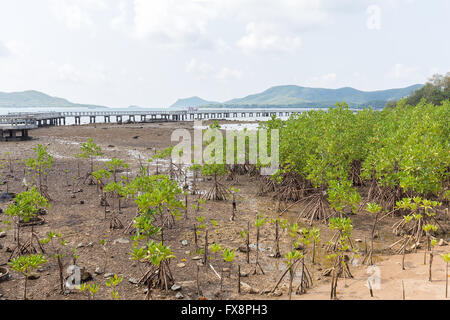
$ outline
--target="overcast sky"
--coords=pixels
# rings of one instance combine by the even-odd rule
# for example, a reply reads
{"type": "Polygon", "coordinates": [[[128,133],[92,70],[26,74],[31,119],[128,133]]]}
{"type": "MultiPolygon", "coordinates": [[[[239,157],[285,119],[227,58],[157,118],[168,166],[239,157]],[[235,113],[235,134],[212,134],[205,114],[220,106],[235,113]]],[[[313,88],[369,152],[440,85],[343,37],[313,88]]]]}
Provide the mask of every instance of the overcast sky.
{"type": "Polygon", "coordinates": [[[423,1],[417,0],[139,0],[0,0],[0,92],[37,90],[77,102],[119,107],[134,105],[146,107],[167,107],[178,99],[197,95],[208,100],[223,101],[262,91],[272,86],[290,84],[305,86],[335,88],[350,86],[363,90],[377,90],[423,83],[434,73],[445,73],[450,70],[450,43],[448,36],[450,29],[450,0],[423,1]]]}

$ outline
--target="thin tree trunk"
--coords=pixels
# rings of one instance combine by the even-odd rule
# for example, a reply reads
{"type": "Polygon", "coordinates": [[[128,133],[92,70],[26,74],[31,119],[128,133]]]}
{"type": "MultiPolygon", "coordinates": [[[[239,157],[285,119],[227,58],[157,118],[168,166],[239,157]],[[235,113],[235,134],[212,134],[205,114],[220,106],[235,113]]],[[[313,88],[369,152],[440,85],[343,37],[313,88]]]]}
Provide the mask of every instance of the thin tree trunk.
{"type": "Polygon", "coordinates": [[[447,261],[446,270],[446,292],[445,296],[447,299],[448,295],[448,277],[449,279],[448,271],[448,263],[447,261]]]}
{"type": "Polygon", "coordinates": [[[206,230],[205,238],[204,251],[204,264],[207,265],[207,261],[208,247],[208,230],[206,230]]]}
{"type": "Polygon", "coordinates": [[[434,253],[430,252],[429,270],[429,280],[431,283],[432,279],[432,266],[433,258],[433,254],[434,253]]]}
{"type": "Polygon", "coordinates": [[[223,269],[225,268],[222,267],[221,275],[220,284],[220,300],[223,300],[223,283],[224,273],[223,269]]]}
{"type": "Polygon", "coordinates": [[[250,232],[250,222],[248,222],[247,235],[246,245],[247,253],[247,263],[250,264],[250,246],[249,248],[250,242],[249,236],[250,232]]]}
{"type": "Polygon", "coordinates": [[[198,250],[198,238],[196,225],[194,223],[194,242],[196,246],[197,252],[198,250]]]}
{"type": "Polygon", "coordinates": [[[275,232],[276,242],[276,246],[275,257],[277,258],[281,257],[281,255],[279,245],[279,223],[277,219],[276,221],[276,227],[275,232]]]}
{"type": "Polygon", "coordinates": [[[313,241],[313,245],[312,260],[312,264],[315,264],[315,257],[316,245],[316,241],[314,237],[313,241]]]}
{"type": "Polygon", "coordinates": [[[374,242],[374,235],[376,227],[376,226],[378,219],[378,212],[375,217],[375,219],[371,235],[371,243],[370,260],[370,265],[373,265],[373,260],[374,242]]]}
{"type": "Polygon", "coordinates": [[[64,293],[64,285],[63,268],[63,264],[60,256],[59,253],[57,258],[58,262],[59,272],[60,286],[61,294],[64,293]]]}
{"type": "Polygon", "coordinates": [[[290,278],[289,281],[289,300],[291,300],[292,296],[292,286],[294,274],[293,273],[293,265],[291,265],[291,267],[289,269],[290,278]]]}
{"type": "Polygon", "coordinates": [[[238,265],[238,292],[240,295],[241,291],[241,272],[240,265],[238,265]]]}
{"type": "Polygon", "coordinates": [[[24,300],[27,300],[27,287],[28,279],[28,275],[25,275],[25,279],[24,292],[24,300]]]}

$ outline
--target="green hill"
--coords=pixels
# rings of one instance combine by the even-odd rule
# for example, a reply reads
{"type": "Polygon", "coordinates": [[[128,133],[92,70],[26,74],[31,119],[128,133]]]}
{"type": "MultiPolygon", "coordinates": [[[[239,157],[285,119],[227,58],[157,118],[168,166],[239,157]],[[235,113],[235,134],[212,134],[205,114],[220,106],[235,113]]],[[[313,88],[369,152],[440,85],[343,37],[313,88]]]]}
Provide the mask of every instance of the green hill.
{"type": "Polygon", "coordinates": [[[235,99],[225,102],[226,105],[269,105],[278,106],[301,105],[310,106],[315,104],[322,105],[333,105],[337,102],[345,101],[353,106],[361,106],[373,103],[379,104],[387,102],[391,100],[397,100],[408,95],[414,91],[422,87],[422,85],[415,85],[405,88],[384,90],[367,92],[348,87],[337,89],[312,88],[291,85],[287,86],[281,86],[273,87],[261,93],[252,95],[239,99],[235,99]]]}
{"type": "Polygon", "coordinates": [[[352,107],[358,107],[371,106],[377,108],[382,108],[386,106],[387,102],[394,100],[398,100],[409,95],[416,90],[421,88],[424,85],[418,84],[404,88],[374,91],[369,92],[363,91],[348,87],[337,89],[311,88],[292,85],[280,86],[273,87],[261,93],[250,95],[244,98],[234,99],[221,103],[207,101],[197,97],[179,100],[170,108],[205,107],[224,108],[235,107],[246,108],[269,107],[327,107],[332,106],[339,102],[345,101],[352,107]]]}
{"type": "Polygon", "coordinates": [[[101,106],[91,105],[86,105],[73,103],[63,98],[53,97],[38,91],[32,91],[16,92],[8,93],[0,92],[0,108],[27,108],[38,107],[61,108],[74,108],[78,107],[91,108],[105,108],[101,106]]]}
{"type": "Polygon", "coordinates": [[[206,105],[215,105],[219,102],[215,102],[207,101],[196,96],[194,97],[184,99],[180,99],[169,108],[186,108],[193,107],[193,108],[206,105]]]}

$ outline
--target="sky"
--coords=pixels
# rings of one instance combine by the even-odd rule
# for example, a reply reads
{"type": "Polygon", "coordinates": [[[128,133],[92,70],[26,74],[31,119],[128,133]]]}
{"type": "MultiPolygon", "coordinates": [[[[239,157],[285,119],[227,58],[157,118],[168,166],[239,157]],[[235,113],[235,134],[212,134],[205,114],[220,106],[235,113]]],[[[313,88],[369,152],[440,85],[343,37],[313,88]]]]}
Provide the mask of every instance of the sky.
{"type": "Polygon", "coordinates": [[[118,107],[134,105],[145,107],[168,107],[179,98],[198,96],[204,99],[221,102],[260,92],[277,85],[293,85],[329,88],[352,87],[367,91],[395,88],[426,82],[431,75],[450,71],[450,43],[448,36],[450,29],[450,0],[423,1],[417,0],[165,0],[0,0],[0,92],[35,90],[67,99],[73,102],[118,107]]]}

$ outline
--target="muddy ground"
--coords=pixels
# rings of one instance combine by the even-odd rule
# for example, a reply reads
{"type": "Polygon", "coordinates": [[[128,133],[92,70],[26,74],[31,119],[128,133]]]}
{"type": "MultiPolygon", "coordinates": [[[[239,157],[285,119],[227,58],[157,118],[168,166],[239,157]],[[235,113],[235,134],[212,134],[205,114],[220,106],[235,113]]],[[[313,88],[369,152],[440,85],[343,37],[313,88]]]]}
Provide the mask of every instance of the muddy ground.
{"type": "MultiPolygon", "coordinates": [[[[70,252],[75,247],[79,256],[77,264],[87,270],[93,278],[90,282],[101,286],[95,299],[111,299],[111,289],[105,286],[105,274],[112,273],[124,277],[119,289],[121,299],[146,299],[145,287],[131,283],[141,277],[145,267],[129,258],[133,244],[122,230],[109,230],[111,213],[105,219],[96,186],[83,183],[83,179],[78,179],[78,174],[85,175],[89,167],[88,161],[75,160],[74,155],[79,152],[80,143],[92,137],[105,154],[96,161],[97,167],[113,157],[123,159],[132,166],[127,174],[132,177],[137,174],[140,163],[151,157],[155,152],[171,145],[170,137],[174,129],[182,128],[192,131],[192,123],[159,123],[112,125],[94,125],[42,128],[32,132],[33,141],[0,143],[0,159],[11,160],[12,171],[7,164],[0,172],[2,176],[0,180],[7,181],[9,191],[15,193],[24,192],[25,167],[21,161],[32,156],[34,147],[39,144],[46,145],[56,161],[48,174],[49,194],[53,201],[44,218],[46,223],[33,229],[41,240],[50,231],[60,232],[68,242],[66,247],[65,270],[71,264],[70,252]],[[94,273],[97,268],[104,269],[102,274],[94,273]],[[106,240],[106,255],[101,240],[106,240]]],[[[239,233],[246,230],[248,220],[252,225],[258,213],[269,218],[278,218],[277,203],[269,196],[256,196],[260,182],[256,177],[240,176],[238,181],[222,181],[227,186],[233,185],[240,189],[237,201],[237,215],[235,221],[230,221],[232,206],[231,200],[219,202],[209,201],[204,205],[204,212],[197,214],[191,205],[198,197],[189,195],[188,220],[182,217],[172,229],[164,229],[164,241],[171,246],[177,258],[170,263],[176,284],[180,285],[184,299],[217,299],[220,287],[220,279],[210,267],[200,266],[198,277],[201,293],[197,293],[197,269],[199,253],[194,242],[194,225],[198,216],[206,217],[209,235],[208,243],[218,242],[223,246],[237,250],[237,257],[231,266],[211,253],[210,263],[220,275],[222,268],[229,268],[230,272],[225,272],[223,284],[223,299],[287,299],[288,283],[286,278],[274,294],[268,294],[286,268],[283,259],[272,258],[275,234],[273,225],[267,224],[261,229],[260,263],[265,273],[253,274],[256,251],[256,229],[252,226],[250,232],[251,252],[249,265],[246,260],[246,254],[237,249],[246,243],[239,233]],[[237,294],[237,272],[239,264],[243,275],[243,294],[237,294]],[[217,227],[210,224],[211,219],[220,223],[217,227]],[[182,244],[183,240],[188,241],[186,246],[182,244]]],[[[434,247],[433,282],[428,282],[428,266],[423,264],[423,249],[406,256],[406,270],[401,270],[401,256],[393,255],[385,248],[398,239],[392,234],[391,226],[399,217],[388,217],[379,224],[375,244],[376,270],[360,265],[362,257],[352,257],[350,268],[354,279],[340,279],[338,286],[338,299],[402,299],[402,281],[407,299],[443,299],[445,295],[445,265],[439,254],[449,252],[450,247],[446,244],[434,247]],[[376,273],[381,280],[380,287],[374,287],[374,298],[370,297],[366,281],[376,273]]],[[[55,260],[51,261],[36,273],[35,280],[28,280],[28,299],[86,299],[86,295],[78,290],[72,290],[60,295],[58,267],[55,260]]],[[[324,224],[315,223],[321,230],[321,240],[317,254],[317,262],[314,266],[307,260],[313,279],[313,285],[304,295],[292,295],[292,299],[329,299],[330,278],[321,274],[331,265],[322,246],[334,235],[324,224]]],[[[354,225],[353,240],[361,255],[365,250],[365,239],[369,239],[374,218],[364,211],[351,216],[354,225]]],[[[0,283],[0,299],[22,299],[24,277],[10,269],[11,278],[0,283]]],[[[14,249],[14,229],[8,230],[1,224],[0,229],[6,230],[6,236],[0,239],[0,267],[7,267],[10,249],[14,249]]],[[[129,200],[118,217],[126,227],[136,215],[136,206],[129,200]]],[[[153,290],[152,299],[175,299],[178,292],[153,290]]],[[[295,223],[302,207],[296,205],[282,216],[295,223]]],[[[281,251],[283,255],[290,249],[290,240],[286,233],[281,234],[281,251]]],[[[206,190],[212,185],[209,181],[202,181],[199,188],[206,190]]],[[[26,226],[22,234],[23,239],[27,239],[31,228],[26,226]]],[[[161,162],[157,170],[167,170],[167,163],[161,162]]],[[[0,208],[6,209],[8,202],[0,200],[0,208]]],[[[203,247],[203,234],[199,237],[198,246],[203,247]]],[[[298,274],[293,285],[298,287],[299,279],[298,274]]],[[[6,191],[6,185],[1,185],[0,193],[6,191]]],[[[439,236],[448,241],[448,233],[439,236]]],[[[150,168],[154,173],[157,169],[153,163],[150,168]]],[[[305,222],[300,220],[300,224],[306,226],[305,222]]]]}

